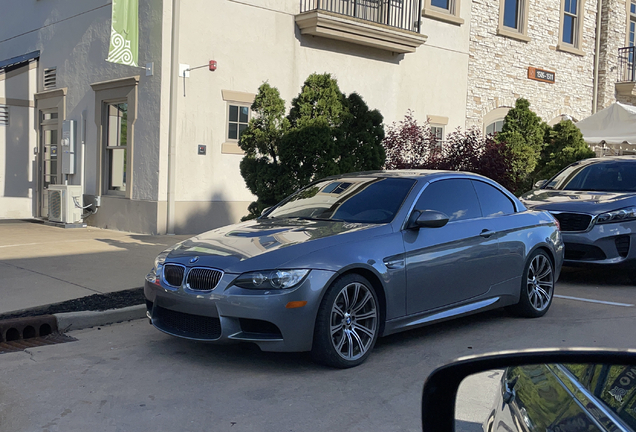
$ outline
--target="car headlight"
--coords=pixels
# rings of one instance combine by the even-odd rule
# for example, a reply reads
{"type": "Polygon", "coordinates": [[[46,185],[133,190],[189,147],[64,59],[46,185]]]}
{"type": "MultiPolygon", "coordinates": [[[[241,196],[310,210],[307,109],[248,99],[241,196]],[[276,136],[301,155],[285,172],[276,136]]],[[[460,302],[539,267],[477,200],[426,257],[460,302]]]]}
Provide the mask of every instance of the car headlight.
{"type": "Polygon", "coordinates": [[[306,269],[298,270],[270,270],[249,272],[241,274],[234,282],[236,286],[249,289],[261,289],[265,290],[274,289],[284,289],[291,288],[302,282],[310,270],[306,269]]]}
{"type": "Polygon", "coordinates": [[[605,223],[610,223],[619,222],[625,220],[629,220],[636,219],[636,207],[628,207],[630,208],[619,209],[619,210],[603,213],[597,216],[596,223],[600,224],[605,223]]]}
{"type": "Polygon", "coordinates": [[[151,271],[146,277],[148,281],[155,284],[160,285],[160,280],[162,272],[162,268],[165,261],[170,252],[180,247],[182,243],[178,243],[161,252],[156,258],[155,257],[154,266],[151,271]]]}

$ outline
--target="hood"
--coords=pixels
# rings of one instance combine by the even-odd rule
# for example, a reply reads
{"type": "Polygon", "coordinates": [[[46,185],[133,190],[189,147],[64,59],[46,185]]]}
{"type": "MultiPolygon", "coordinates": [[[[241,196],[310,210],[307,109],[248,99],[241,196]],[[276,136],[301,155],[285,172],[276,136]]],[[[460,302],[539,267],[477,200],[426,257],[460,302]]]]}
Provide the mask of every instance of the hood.
{"type": "Polygon", "coordinates": [[[636,193],[630,193],[578,191],[562,190],[538,189],[528,192],[520,197],[522,201],[528,208],[552,211],[578,212],[592,214],[598,214],[636,205],[636,193]]]}
{"type": "Polygon", "coordinates": [[[246,271],[243,262],[251,258],[261,257],[258,263],[252,261],[248,267],[278,267],[295,258],[336,243],[345,242],[340,236],[381,226],[373,224],[288,219],[252,220],[251,221],[219,228],[186,240],[173,249],[168,256],[168,261],[191,265],[189,260],[195,256],[199,257],[196,265],[210,266],[222,269],[228,272],[239,272],[246,271]]]}

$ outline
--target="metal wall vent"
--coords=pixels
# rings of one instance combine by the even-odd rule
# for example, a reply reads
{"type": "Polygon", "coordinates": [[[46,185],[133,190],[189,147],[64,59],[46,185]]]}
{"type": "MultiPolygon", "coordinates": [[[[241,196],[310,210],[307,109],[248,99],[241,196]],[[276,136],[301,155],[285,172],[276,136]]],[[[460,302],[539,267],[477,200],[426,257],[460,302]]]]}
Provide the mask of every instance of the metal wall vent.
{"type": "Polygon", "coordinates": [[[0,105],[0,126],[7,126],[9,123],[9,109],[7,105],[0,105]]]}
{"type": "Polygon", "coordinates": [[[56,88],[56,68],[49,68],[44,70],[44,90],[52,89],[56,88]]]}

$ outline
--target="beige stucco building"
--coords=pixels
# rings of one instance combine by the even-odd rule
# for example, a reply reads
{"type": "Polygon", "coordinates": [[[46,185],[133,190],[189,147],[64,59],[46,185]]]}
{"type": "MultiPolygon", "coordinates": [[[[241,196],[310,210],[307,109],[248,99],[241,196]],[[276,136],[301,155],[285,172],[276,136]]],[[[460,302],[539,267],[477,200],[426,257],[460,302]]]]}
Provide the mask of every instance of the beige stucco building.
{"type": "Polygon", "coordinates": [[[111,2],[104,0],[6,0],[0,18],[0,218],[45,218],[72,222],[83,214],[74,204],[93,205],[84,211],[85,224],[144,233],[194,233],[239,220],[253,198],[239,173],[238,133],[250,117],[249,107],[258,88],[265,81],[278,88],[288,106],[309,74],[328,72],[336,78],[343,93],[359,92],[370,107],[381,110],[386,124],[402,120],[409,109],[419,121],[428,121],[442,133],[472,126],[495,131],[517,96],[529,99],[534,110],[547,122],[567,115],[579,120],[617,100],[634,103],[633,54],[625,53],[620,63],[619,49],[633,45],[636,0],[341,0],[139,0],[139,67],[106,62],[110,37],[111,2]],[[218,68],[212,73],[206,65],[214,59],[218,68]],[[97,202],[98,213],[88,214],[97,202]],[[70,195],[84,198],[63,201],[70,195]]]}

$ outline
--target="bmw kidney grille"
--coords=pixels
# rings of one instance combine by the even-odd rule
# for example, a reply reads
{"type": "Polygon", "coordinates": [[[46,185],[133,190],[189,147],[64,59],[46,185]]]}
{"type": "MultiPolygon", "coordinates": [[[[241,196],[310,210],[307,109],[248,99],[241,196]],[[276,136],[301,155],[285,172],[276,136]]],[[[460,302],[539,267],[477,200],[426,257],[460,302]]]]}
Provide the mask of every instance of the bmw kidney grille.
{"type": "Polygon", "coordinates": [[[224,273],[216,269],[197,267],[189,271],[187,276],[186,287],[192,290],[205,291],[213,290],[217,285],[224,273]]]}
{"type": "Polygon", "coordinates": [[[163,271],[164,277],[164,281],[171,286],[177,287],[181,286],[183,279],[185,271],[185,267],[181,265],[171,264],[166,264],[163,271]]]}

